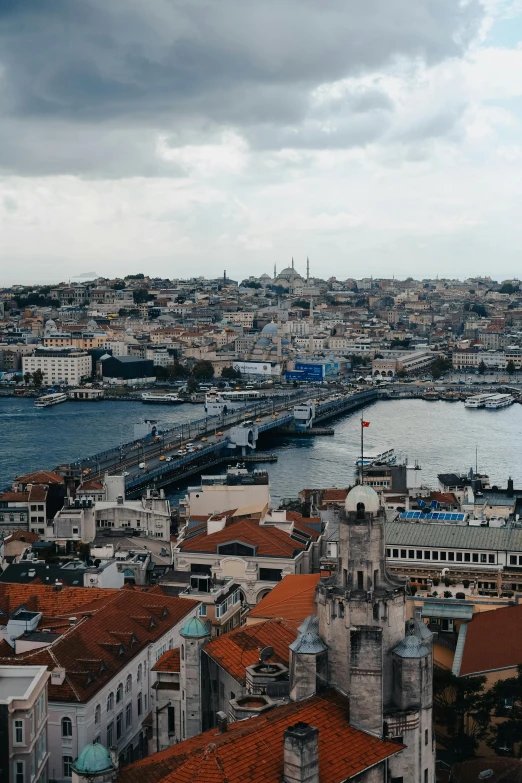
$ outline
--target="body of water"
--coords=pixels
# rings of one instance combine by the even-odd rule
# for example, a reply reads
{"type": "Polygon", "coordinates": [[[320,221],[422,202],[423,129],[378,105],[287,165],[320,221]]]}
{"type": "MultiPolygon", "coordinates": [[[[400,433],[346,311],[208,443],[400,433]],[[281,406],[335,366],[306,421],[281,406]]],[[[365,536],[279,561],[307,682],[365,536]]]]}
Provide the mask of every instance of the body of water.
{"type": "MultiPolygon", "coordinates": [[[[517,404],[497,411],[466,409],[463,403],[431,402],[420,400],[378,401],[366,409],[364,416],[371,424],[364,434],[368,449],[393,446],[399,456],[421,465],[424,485],[436,487],[438,472],[467,471],[475,464],[475,451],[477,447],[479,470],[489,474],[492,483],[504,486],[511,475],[517,487],[522,485],[522,406],[517,404]]],[[[47,409],[34,409],[32,400],[5,398],[0,400],[0,487],[9,486],[14,476],[41,468],[50,468],[132,440],[133,426],[141,417],[153,418],[166,425],[198,418],[203,415],[203,406],[145,406],[141,403],[115,402],[77,403],[69,402],[47,409]]],[[[360,451],[360,421],[357,413],[333,421],[335,435],[307,439],[275,438],[263,442],[264,448],[278,455],[278,462],[264,466],[269,472],[273,499],[296,496],[301,489],[332,486],[345,487],[354,482],[354,463],[360,451]]],[[[176,499],[183,487],[172,487],[172,498],[176,499]]],[[[195,476],[190,479],[190,484],[198,483],[195,476]]]]}

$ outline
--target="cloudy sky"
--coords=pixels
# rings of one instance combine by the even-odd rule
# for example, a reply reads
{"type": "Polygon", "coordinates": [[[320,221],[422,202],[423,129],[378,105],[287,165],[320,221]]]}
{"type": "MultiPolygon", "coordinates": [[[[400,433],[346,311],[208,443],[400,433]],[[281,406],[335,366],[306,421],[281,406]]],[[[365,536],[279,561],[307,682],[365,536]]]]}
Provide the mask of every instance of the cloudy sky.
{"type": "Polygon", "coordinates": [[[521,274],[522,217],[522,0],[232,0],[0,0],[0,283],[54,282],[91,271],[112,276],[140,271],[171,277],[227,273],[238,278],[283,268],[293,255],[301,272],[309,255],[313,273],[322,276],[406,275],[463,277],[482,273],[502,278],[521,274]]]}

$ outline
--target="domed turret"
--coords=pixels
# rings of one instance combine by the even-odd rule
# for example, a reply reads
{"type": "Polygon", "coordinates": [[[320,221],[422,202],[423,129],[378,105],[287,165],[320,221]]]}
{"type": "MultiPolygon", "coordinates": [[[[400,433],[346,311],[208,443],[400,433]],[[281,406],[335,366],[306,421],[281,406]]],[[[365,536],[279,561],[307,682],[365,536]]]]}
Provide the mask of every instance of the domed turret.
{"type": "Polygon", "coordinates": [[[276,336],[278,331],[277,324],[273,322],[270,322],[264,326],[261,332],[261,334],[268,337],[272,336],[276,336]]]}
{"type": "Polygon", "coordinates": [[[200,639],[210,635],[209,627],[198,617],[193,617],[188,620],[180,631],[182,637],[194,639],[200,639]]]}
{"type": "Polygon", "coordinates": [[[79,776],[92,777],[102,776],[115,771],[115,766],[111,758],[109,751],[100,743],[96,743],[87,745],[73,764],[73,769],[79,776]]]}
{"type": "Polygon", "coordinates": [[[364,508],[363,510],[367,513],[377,514],[380,507],[380,503],[378,495],[373,488],[365,485],[355,485],[347,495],[345,502],[345,508],[346,512],[356,512],[361,509],[361,503],[364,508]]]}

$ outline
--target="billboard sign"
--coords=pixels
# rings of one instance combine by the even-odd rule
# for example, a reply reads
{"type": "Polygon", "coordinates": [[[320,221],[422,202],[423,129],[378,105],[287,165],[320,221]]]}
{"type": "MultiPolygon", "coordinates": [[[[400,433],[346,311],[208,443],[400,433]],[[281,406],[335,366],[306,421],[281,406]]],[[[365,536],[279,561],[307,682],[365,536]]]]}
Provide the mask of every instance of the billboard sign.
{"type": "Polygon", "coordinates": [[[238,361],[233,364],[235,370],[239,370],[242,374],[249,375],[254,375],[266,377],[271,377],[272,373],[272,367],[270,362],[248,362],[238,361]]]}

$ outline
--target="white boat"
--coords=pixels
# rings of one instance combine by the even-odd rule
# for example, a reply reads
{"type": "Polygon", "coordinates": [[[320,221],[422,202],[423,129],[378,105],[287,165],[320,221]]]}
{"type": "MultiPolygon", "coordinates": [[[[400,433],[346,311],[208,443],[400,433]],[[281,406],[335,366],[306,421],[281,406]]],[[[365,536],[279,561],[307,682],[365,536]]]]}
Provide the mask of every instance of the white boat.
{"type": "MultiPolygon", "coordinates": [[[[362,462],[363,467],[367,467],[378,464],[383,464],[390,465],[396,463],[396,457],[394,448],[387,448],[389,449],[371,451],[364,453],[362,462]]],[[[361,457],[358,457],[355,462],[357,468],[361,468],[361,457]]]]}
{"type": "Polygon", "coordinates": [[[510,406],[514,401],[514,397],[509,394],[499,394],[495,395],[492,395],[489,400],[485,404],[485,408],[490,409],[495,409],[504,408],[510,406]]]}
{"type": "Polygon", "coordinates": [[[174,393],[159,394],[144,392],[141,396],[142,402],[146,403],[159,404],[181,404],[185,401],[176,394],[174,393]]]}
{"type": "Polygon", "coordinates": [[[497,395],[492,394],[488,393],[489,394],[482,394],[474,395],[468,398],[465,402],[465,407],[470,408],[481,408],[485,407],[488,400],[497,395]]]}
{"type": "Polygon", "coordinates": [[[41,396],[36,399],[34,403],[34,407],[47,407],[55,405],[61,403],[66,402],[68,398],[67,394],[63,393],[52,393],[41,396]]]}

